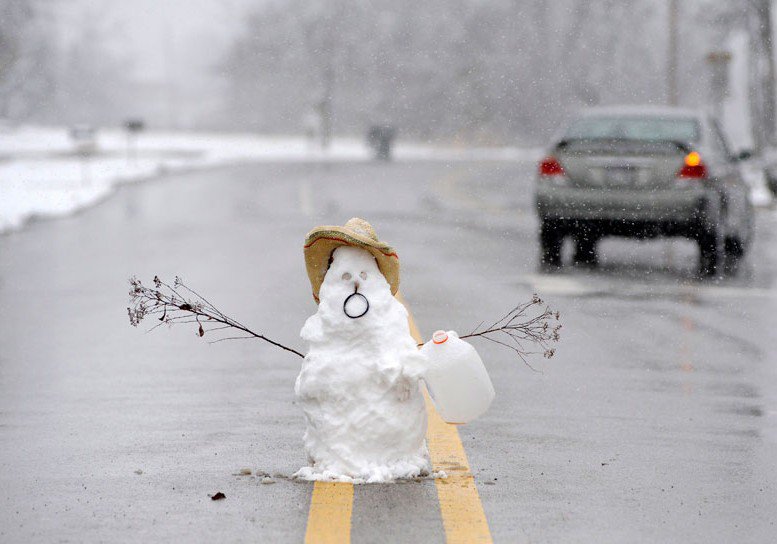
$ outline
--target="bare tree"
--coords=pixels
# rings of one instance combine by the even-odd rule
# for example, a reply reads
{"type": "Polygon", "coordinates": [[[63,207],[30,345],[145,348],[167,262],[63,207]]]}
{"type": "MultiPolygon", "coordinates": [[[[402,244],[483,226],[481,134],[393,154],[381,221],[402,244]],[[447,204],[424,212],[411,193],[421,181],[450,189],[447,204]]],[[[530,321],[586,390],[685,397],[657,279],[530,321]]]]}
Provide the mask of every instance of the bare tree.
{"type": "Polygon", "coordinates": [[[45,15],[32,0],[3,0],[0,4],[0,117],[13,118],[22,118],[38,107],[52,93],[53,58],[49,32],[45,15]]]}
{"type": "MultiPolygon", "coordinates": [[[[570,112],[585,104],[665,101],[664,69],[665,52],[657,42],[666,38],[665,13],[655,9],[656,0],[538,0],[531,2],[496,0],[485,2],[473,0],[395,0],[389,3],[358,2],[354,0],[287,0],[281,6],[268,2],[253,13],[225,62],[235,97],[236,117],[255,123],[260,129],[283,131],[300,129],[300,116],[316,104],[340,133],[362,133],[374,119],[397,124],[403,134],[417,137],[512,142],[523,135],[536,141],[550,135],[570,112]]],[[[701,102],[707,97],[704,84],[696,81],[714,31],[703,25],[683,25],[678,83],[684,100],[701,102]]],[[[706,7],[725,5],[727,0],[707,0],[706,7]]]]}
{"type": "Polygon", "coordinates": [[[68,123],[115,124],[122,121],[130,108],[130,104],[134,99],[132,95],[131,64],[115,49],[108,49],[109,36],[120,30],[114,22],[99,10],[89,11],[77,32],[68,45],[59,51],[56,72],[56,95],[52,98],[48,113],[59,121],[68,123]]]}

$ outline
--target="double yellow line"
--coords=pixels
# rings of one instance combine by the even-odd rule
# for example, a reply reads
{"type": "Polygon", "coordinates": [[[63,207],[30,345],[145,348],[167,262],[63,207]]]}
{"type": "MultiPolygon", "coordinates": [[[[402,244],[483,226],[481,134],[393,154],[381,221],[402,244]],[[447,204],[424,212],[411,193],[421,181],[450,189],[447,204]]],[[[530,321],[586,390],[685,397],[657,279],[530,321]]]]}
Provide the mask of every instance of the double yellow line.
{"type": "Polygon", "coordinates": [[[324,482],[316,481],[314,485],[309,512],[305,541],[306,544],[341,544],[350,542],[351,524],[354,491],[353,484],[336,482],[324,482]]]}
{"type": "MultiPolygon", "coordinates": [[[[445,471],[448,478],[437,478],[435,482],[447,543],[488,543],[492,541],[487,521],[474,480],[469,468],[468,460],[456,427],[443,421],[426,395],[428,419],[427,442],[434,471],[445,471]]],[[[315,482],[311,499],[305,540],[306,544],[341,544],[350,542],[354,490],[351,483],[315,482]]],[[[424,341],[408,309],[410,333],[419,344],[424,341]]],[[[397,299],[408,307],[399,293],[397,299]]]]}

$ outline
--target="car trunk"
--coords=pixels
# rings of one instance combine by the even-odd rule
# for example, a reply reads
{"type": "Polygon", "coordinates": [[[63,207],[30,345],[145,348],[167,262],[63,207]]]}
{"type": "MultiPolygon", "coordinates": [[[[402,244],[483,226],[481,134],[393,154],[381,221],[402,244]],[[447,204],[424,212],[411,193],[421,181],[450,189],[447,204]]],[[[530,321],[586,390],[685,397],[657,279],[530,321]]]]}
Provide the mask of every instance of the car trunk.
{"type": "Polygon", "coordinates": [[[563,142],[557,147],[556,154],[572,186],[582,188],[590,188],[614,190],[651,190],[676,187],[676,174],[683,165],[683,161],[688,148],[682,143],[627,140],[580,140],[563,142]]]}

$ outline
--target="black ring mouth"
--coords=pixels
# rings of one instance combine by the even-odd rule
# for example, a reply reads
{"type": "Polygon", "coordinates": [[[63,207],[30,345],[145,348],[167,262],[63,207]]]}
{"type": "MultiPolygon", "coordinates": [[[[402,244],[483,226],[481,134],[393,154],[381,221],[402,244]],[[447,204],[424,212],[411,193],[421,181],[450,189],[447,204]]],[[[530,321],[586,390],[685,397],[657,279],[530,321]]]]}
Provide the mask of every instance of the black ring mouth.
{"type": "Polygon", "coordinates": [[[355,292],[351,294],[344,300],[343,307],[343,311],[345,315],[352,319],[357,319],[362,317],[368,312],[370,308],[369,301],[364,295],[355,291],[355,292]],[[364,301],[365,305],[365,309],[361,314],[357,315],[352,315],[348,313],[348,308],[347,308],[349,301],[354,297],[361,297],[364,301]]]}

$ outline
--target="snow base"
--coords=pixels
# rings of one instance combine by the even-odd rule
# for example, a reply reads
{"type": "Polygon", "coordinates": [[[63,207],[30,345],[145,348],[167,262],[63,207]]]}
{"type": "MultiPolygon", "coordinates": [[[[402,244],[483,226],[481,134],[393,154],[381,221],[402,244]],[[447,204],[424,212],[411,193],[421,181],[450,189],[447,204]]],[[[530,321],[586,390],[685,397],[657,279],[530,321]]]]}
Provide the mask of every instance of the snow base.
{"type": "Polygon", "coordinates": [[[351,247],[341,247],[336,250],[320,291],[320,303],[317,313],[309,318],[300,334],[310,345],[295,386],[295,391],[305,415],[306,427],[304,442],[310,465],[299,470],[294,477],[309,480],[346,481],[356,483],[382,483],[428,475],[432,472],[425,440],[427,425],[426,409],[420,386],[420,379],[427,366],[427,360],[419,351],[409,332],[406,309],[394,297],[373,256],[365,250],[351,247]],[[343,311],[344,300],[357,290],[369,300],[369,311],[361,318],[351,319],[343,311]]]}

